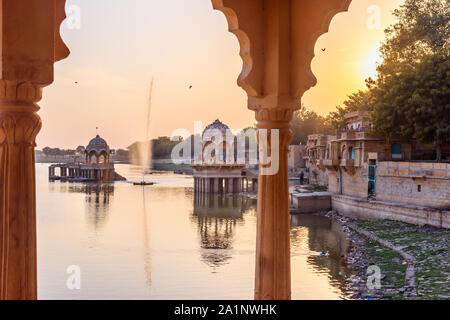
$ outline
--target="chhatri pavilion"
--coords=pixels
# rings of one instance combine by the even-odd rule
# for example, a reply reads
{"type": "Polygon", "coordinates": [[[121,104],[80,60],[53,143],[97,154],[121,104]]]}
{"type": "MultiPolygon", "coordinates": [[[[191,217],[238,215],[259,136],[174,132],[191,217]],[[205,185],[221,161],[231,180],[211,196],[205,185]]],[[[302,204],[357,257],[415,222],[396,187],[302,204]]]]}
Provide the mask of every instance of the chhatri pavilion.
{"type": "Polygon", "coordinates": [[[245,163],[238,163],[235,150],[236,144],[236,137],[232,134],[231,141],[227,141],[227,133],[231,134],[230,128],[218,119],[206,127],[202,134],[202,147],[201,158],[191,164],[193,170],[194,182],[194,189],[195,193],[206,193],[233,194],[248,191],[249,181],[251,178],[253,191],[255,191],[257,176],[247,169],[245,163]],[[223,143],[218,143],[214,140],[218,134],[222,135],[223,143]]]}
{"type": "Polygon", "coordinates": [[[106,141],[98,135],[90,141],[85,150],[85,163],[73,161],[73,163],[61,164],[54,164],[49,167],[49,179],[52,181],[57,180],[75,182],[87,182],[92,181],[109,182],[119,180],[127,180],[115,172],[114,163],[110,161],[111,150],[106,141]],[[56,175],[56,168],[59,168],[60,176],[56,175]]]}

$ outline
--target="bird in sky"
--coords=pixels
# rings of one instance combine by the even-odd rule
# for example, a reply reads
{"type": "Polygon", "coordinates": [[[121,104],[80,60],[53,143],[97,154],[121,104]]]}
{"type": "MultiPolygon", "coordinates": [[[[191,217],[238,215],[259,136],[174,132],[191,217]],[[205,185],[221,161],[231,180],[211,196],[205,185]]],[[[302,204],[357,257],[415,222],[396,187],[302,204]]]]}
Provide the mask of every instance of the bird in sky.
{"type": "Polygon", "coordinates": [[[190,84],[189,89],[192,89],[193,86],[191,85],[190,84]]]}
{"type": "Polygon", "coordinates": [[[322,48],[322,51],[325,52],[326,50],[326,48],[322,48]]]}

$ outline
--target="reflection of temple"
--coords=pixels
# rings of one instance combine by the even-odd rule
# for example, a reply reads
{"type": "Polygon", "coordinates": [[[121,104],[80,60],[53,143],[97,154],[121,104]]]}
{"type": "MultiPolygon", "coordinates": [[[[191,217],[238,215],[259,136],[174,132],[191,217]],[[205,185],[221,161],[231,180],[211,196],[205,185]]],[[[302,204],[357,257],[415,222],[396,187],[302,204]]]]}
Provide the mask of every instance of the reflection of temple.
{"type": "Polygon", "coordinates": [[[50,180],[73,181],[77,181],[81,182],[88,181],[103,181],[105,182],[119,180],[126,180],[116,173],[114,167],[114,163],[110,161],[110,157],[111,151],[106,141],[98,135],[90,141],[85,151],[85,163],[76,162],[64,164],[57,164],[49,166],[49,176],[50,180]],[[60,176],[56,175],[56,169],[59,168],[60,176]]]}
{"type": "Polygon", "coordinates": [[[70,187],[70,190],[74,190],[74,192],[84,192],[86,195],[86,217],[88,224],[96,230],[102,227],[107,223],[109,214],[109,208],[110,202],[114,194],[114,185],[110,184],[86,184],[84,185],[75,185],[70,187]]]}
{"type": "Polygon", "coordinates": [[[338,222],[320,216],[304,214],[291,215],[291,241],[293,254],[296,248],[306,246],[309,250],[317,253],[325,251],[329,253],[329,257],[323,257],[319,255],[310,255],[307,261],[320,271],[328,273],[331,280],[331,284],[340,288],[343,293],[347,291],[345,279],[350,275],[351,270],[345,267],[345,263],[343,261],[343,257],[348,253],[350,244],[342,227],[338,222]],[[307,234],[305,234],[304,230],[307,230],[307,234]]]}
{"type": "Polygon", "coordinates": [[[230,197],[212,194],[198,194],[195,195],[194,206],[193,221],[197,223],[198,231],[201,238],[201,248],[206,249],[202,254],[202,260],[207,264],[213,267],[218,267],[227,263],[228,260],[232,258],[231,254],[229,250],[233,248],[234,232],[237,223],[243,221],[243,213],[254,205],[254,201],[241,197],[234,196],[230,197]]]}
{"type": "Polygon", "coordinates": [[[196,193],[239,193],[248,190],[249,182],[249,175],[253,184],[252,188],[255,189],[257,181],[257,174],[253,175],[247,171],[245,163],[239,164],[235,153],[236,145],[234,134],[229,142],[227,140],[227,133],[231,134],[229,127],[218,120],[217,120],[206,127],[202,135],[202,152],[200,161],[191,165],[194,172],[194,189],[196,193]],[[222,143],[213,140],[221,138],[222,143]],[[217,135],[223,135],[219,138],[217,135]]]}
{"type": "Polygon", "coordinates": [[[87,224],[95,230],[102,228],[106,224],[108,220],[110,203],[113,201],[114,193],[114,184],[66,184],[58,183],[56,184],[50,184],[48,189],[52,192],[63,193],[72,193],[85,194],[85,212],[87,224]]]}

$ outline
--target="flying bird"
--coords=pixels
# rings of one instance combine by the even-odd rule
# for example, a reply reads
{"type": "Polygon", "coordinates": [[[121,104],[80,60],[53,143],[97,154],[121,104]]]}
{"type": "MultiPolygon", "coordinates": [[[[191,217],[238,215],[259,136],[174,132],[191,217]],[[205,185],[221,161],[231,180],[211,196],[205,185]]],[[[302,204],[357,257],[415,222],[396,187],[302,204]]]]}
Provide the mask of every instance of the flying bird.
{"type": "Polygon", "coordinates": [[[324,52],[326,51],[326,48],[324,48],[320,49],[324,52]]]}
{"type": "Polygon", "coordinates": [[[192,89],[193,86],[191,85],[190,84],[189,89],[192,89]]]}

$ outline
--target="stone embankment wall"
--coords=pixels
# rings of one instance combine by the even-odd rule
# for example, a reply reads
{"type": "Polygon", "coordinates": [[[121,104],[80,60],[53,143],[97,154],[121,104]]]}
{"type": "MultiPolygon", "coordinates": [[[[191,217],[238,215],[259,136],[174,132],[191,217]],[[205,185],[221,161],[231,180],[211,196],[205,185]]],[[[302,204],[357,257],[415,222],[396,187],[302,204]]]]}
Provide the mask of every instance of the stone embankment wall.
{"type": "Polygon", "coordinates": [[[404,222],[419,225],[428,225],[443,228],[450,228],[450,211],[412,205],[401,203],[390,202],[375,200],[369,201],[365,199],[335,194],[332,197],[332,208],[342,215],[354,218],[359,218],[371,220],[380,219],[386,219],[404,222]]]}
{"type": "Polygon", "coordinates": [[[450,163],[403,162],[394,162],[386,161],[384,162],[379,162],[377,168],[377,200],[393,202],[399,202],[421,206],[450,210],[450,163]]]}

